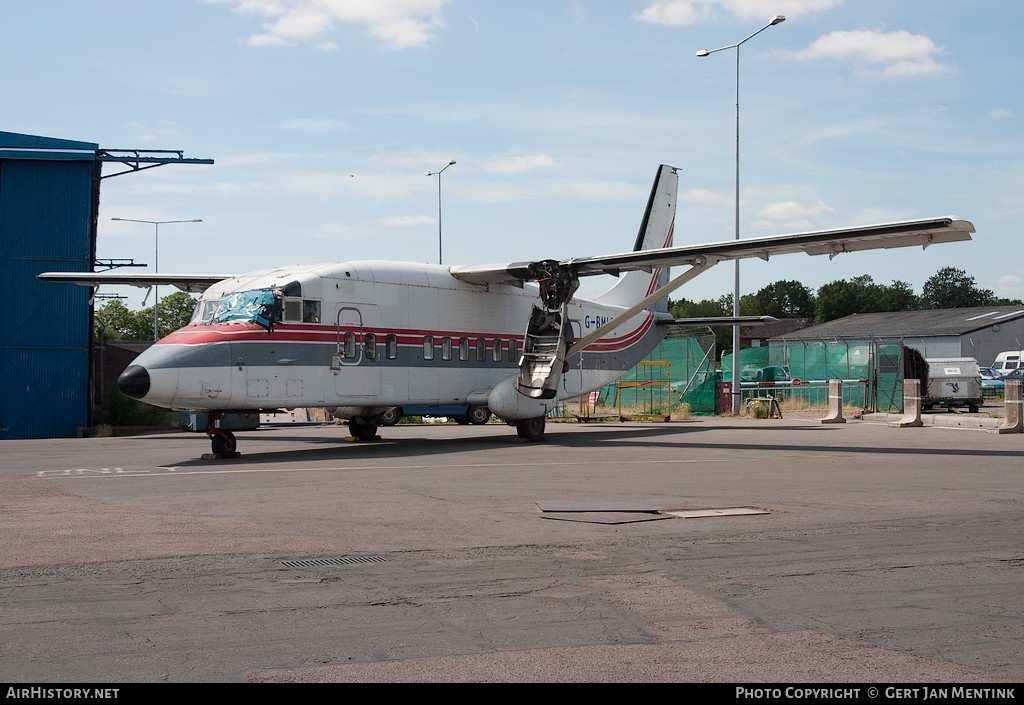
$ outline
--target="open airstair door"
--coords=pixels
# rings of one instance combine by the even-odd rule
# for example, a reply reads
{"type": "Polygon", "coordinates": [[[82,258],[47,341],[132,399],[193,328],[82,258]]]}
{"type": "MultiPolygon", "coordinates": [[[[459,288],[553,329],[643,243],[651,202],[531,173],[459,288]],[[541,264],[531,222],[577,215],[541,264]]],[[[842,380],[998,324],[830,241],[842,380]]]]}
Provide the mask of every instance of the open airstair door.
{"type": "Polygon", "coordinates": [[[520,361],[520,371],[517,386],[521,394],[532,398],[550,399],[556,396],[565,365],[567,348],[572,338],[572,330],[567,311],[567,307],[564,303],[558,311],[542,308],[534,305],[524,340],[524,348],[520,361]]]}

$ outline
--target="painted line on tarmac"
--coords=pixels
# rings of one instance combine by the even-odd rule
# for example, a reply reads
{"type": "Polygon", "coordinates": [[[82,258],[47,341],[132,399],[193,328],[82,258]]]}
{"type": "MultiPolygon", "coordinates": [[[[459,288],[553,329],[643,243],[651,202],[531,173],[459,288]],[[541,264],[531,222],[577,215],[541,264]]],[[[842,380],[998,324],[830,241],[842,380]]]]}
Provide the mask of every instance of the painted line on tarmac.
{"type": "MultiPolygon", "coordinates": [[[[160,466],[152,469],[115,467],[89,468],[73,468],[58,470],[41,470],[36,472],[36,477],[46,479],[99,479],[122,478],[163,478],[177,476],[231,474],[250,474],[341,471],[383,471],[436,469],[435,465],[412,465],[372,466],[361,465],[296,468],[217,468],[183,469],[179,466],[160,466]]],[[[570,462],[544,463],[545,467],[565,467],[610,465],[620,466],[622,461],[574,461],[570,462]]],[[[647,465],[662,464],[673,464],[682,465],[700,463],[713,463],[736,462],[730,459],[692,459],[690,460],[662,460],[644,461],[647,465]]],[[[500,467],[500,463],[446,464],[445,469],[472,468],[489,468],[500,467]]]]}

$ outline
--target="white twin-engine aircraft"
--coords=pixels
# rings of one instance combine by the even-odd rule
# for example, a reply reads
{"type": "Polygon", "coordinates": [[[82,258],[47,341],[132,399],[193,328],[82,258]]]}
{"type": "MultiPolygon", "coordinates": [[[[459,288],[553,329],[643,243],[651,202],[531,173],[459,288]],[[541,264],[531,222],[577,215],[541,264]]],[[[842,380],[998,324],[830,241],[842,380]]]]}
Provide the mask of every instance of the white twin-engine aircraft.
{"type": "MultiPolygon", "coordinates": [[[[296,267],[277,267],[239,276],[136,275],[112,273],[42,273],[39,278],[93,286],[113,283],[174,284],[187,291],[203,291],[191,323],[145,350],[117,379],[123,394],[161,408],[207,412],[213,452],[223,458],[236,455],[236,438],[217,422],[226,412],[315,407],[329,407],[358,440],[374,439],[385,411],[409,405],[465,404],[470,411],[484,408],[516,428],[519,437],[531,442],[543,439],[546,416],[559,401],[591,392],[615,381],[647,355],[675,323],[710,323],[704,319],[672,319],[667,310],[668,294],[720,261],[799,252],[815,255],[970,240],[973,224],[949,217],[673,248],[678,176],[676,168],[661,165],[657,173],[633,251],[605,256],[481,266],[448,266],[380,261],[351,261],[296,267]],[[606,292],[589,301],[573,298],[581,276],[612,274],[618,278],[606,292]],[[679,265],[689,268],[670,281],[668,267],[679,265]]],[[[729,324],[747,321],[723,317],[713,322],[729,324]]]]}

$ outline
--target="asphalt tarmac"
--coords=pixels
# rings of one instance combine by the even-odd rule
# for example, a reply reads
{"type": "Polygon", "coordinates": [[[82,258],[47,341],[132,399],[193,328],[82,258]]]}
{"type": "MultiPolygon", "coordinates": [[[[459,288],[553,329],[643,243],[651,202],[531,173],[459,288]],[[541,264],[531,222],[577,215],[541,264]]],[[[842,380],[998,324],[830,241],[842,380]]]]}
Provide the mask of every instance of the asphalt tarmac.
{"type": "Polygon", "coordinates": [[[290,426],[238,432],[240,458],[203,459],[211,448],[204,434],[174,432],[115,438],[2,441],[0,450],[0,679],[7,683],[458,682],[497,683],[925,683],[1014,684],[1024,681],[1024,434],[931,425],[913,429],[861,420],[829,425],[813,419],[752,419],[743,417],[652,423],[549,424],[546,443],[524,443],[507,426],[403,425],[382,429],[380,442],[347,443],[344,426],[290,426]]]}

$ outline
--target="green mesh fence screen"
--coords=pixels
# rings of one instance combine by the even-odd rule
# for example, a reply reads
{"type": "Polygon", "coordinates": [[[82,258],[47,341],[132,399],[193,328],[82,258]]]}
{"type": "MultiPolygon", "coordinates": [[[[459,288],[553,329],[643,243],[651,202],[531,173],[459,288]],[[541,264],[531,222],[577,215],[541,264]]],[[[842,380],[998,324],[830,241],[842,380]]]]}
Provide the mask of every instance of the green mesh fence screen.
{"type": "Polygon", "coordinates": [[[617,383],[608,385],[601,389],[597,399],[597,406],[621,409],[623,414],[642,414],[667,415],[684,403],[689,405],[689,413],[696,415],[712,415],[716,413],[716,383],[714,359],[714,337],[710,332],[692,335],[678,335],[667,337],[639,364],[626,373],[617,383]]]}
{"type": "MultiPolygon", "coordinates": [[[[824,341],[800,342],[749,348],[740,350],[741,404],[750,397],[773,396],[783,405],[828,408],[828,380],[842,380],[843,405],[879,412],[900,412],[903,408],[903,386],[906,349],[901,343],[824,341]]],[[[715,364],[714,336],[709,333],[669,336],[640,364],[631,370],[617,383],[603,387],[592,401],[592,411],[600,408],[621,410],[623,414],[669,414],[685,403],[693,415],[712,415],[731,408],[732,354],[723,355],[719,366],[715,364]],[[726,384],[724,395],[719,382],[726,384]]]]}

